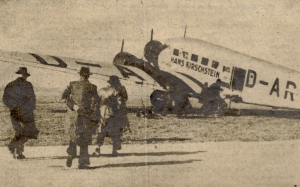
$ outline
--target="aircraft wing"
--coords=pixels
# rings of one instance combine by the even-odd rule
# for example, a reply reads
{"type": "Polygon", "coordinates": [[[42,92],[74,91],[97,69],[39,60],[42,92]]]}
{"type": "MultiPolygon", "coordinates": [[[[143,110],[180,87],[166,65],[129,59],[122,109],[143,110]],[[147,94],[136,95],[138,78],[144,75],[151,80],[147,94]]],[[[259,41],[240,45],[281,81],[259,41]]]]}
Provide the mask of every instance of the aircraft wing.
{"type": "Polygon", "coordinates": [[[15,73],[22,66],[27,67],[28,71],[31,75],[28,79],[33,85],[38,101],[43,102],[56,101],[60,101],[61,95],[65,88],[66,88],[70,81],[74,81],[79,80],[79,76],[78,72],[82,66],[89,67],[93,75],[90,76],[90,82],[96,85],[98,89],[99,89],[108,85],[107,81],[111,75],[115,75],[119,77],[122,85],[126,87],[129,96],[127,105],[130,107],[143,107],[151,105],[149,95],[156,89],[163,89],[148,75],[142,71],[131,70],[126,67],[118,67],[112,63],[101,62],[65,57],[61,57],[28,53],[0,51],[0,66],[1,64],[0,72],[4,78],[1,79],[0,84],[0,94],[3,95],[3,90],[8,83],[16,79],[19,75],[15,73]]]}

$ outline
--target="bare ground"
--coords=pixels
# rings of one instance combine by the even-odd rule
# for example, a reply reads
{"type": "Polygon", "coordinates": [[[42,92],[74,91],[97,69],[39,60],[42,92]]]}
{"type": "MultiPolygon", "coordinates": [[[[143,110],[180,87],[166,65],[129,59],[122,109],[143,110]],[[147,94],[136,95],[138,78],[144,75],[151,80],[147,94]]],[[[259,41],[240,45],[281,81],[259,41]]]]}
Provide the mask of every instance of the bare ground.
{"type": "MultiPolygon", "coordinates": [[[[128,132],[124,134],[123,139],[125,144],[165,143],[166,142],[211,142],[234,141],[239,141],[248,142],[286,140],[300,139],[300,123],[298,117],[283,116],[279,117],[275,115],[266,115],[260,116],[252,113],[247,115],[237,116],[211,117],[205,118],[201,115],[191,114],[184,118],[178,118],[173,113],[163,118],[155,118],[137,117],[135,112],[129,112],[128,116],[131,126],[131,133],[128,132]]],[[[69,140],[67,132],[68,125],[65,121],[66,115],[63,111],[66,109],[62,103],[49,103],[45,104],[38,104],[35,114],[37,127],[40,131],[39,140],[29,140],[27,145],[34,146],[67,145],[69,140]]],[[[0,106],[0,124],[1,128],[0,137],[0,145],[5,146],[14,134],[11,124],[8,111],[4,106],[0,106]]],[[[107,137],[106,144],[110,144],[111,140],[107,137]]]]}

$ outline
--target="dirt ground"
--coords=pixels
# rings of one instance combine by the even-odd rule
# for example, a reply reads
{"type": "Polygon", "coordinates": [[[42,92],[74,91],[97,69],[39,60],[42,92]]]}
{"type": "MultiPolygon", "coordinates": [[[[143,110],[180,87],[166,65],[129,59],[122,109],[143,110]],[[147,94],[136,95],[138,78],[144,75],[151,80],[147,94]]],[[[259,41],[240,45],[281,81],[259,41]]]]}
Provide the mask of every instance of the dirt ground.
{"type": "MultiPolygon", "coordinates": [[[[0,186],[68,186],[72,187],[93,186],[151,187],[155,186],[164,187],[184,186],[199,187],[229,186],[244,187],[273,187],[300,186],[300,180],[299,174],[300,166],[299,157],[300,151],[299,147],[300,143],[299,139],[289,141],[251,142],[215,142],[193,143],[173,143],[129,144],[123,145],[118,157],[111,157],[111,150],[112,146],[108,145],[101,146],[101,153],[100,157],[90,157],[91,164],[88,170],[78,170],[78,159],[73,160],[73,164],[70,169],[65,165],[67,157],[66,150],[66,146],[49,146],[25,147],[26,159],[22,160],[13,159],[6,147],[0,147],[0,161],[1,167],[0,174],[1,178],[0,182],[0,186]]],[[[96,146],[90,146],[90,153],[94,150],[96,146]]]]}
{"type": "MultiPolygon", "coordinates": [[[[118,157],[111,157],[111,140],[107,137],[105,144],[101,149],[101,157],[91,156],[96,145],[90,145],[91,162],[90,169],[84,171],[77,169],[79,159],[74,160],[71,169],[65,166],[67,156],[66,149],[69,138],[67,132],[68,124],[65,123],[66,117],[65,109],[63,103],[38,104],[35,111],[36,123],[40,133],[38,140],[31,140],[26,143],[25,150],[26,159],[22,160],[13,159],[6,147],[0,147],[0,157],[2,169],[0,173],[0,186],[146,186],[250,186],[295,186],[300,185],[299,171],[300,167],[299,157],[300,131],[298,117],[269,115],[270,114],[260,115],[245,112],[240,116],[209,117],[205,118],[198,114],[190,114],[186,117],[179,119],[174,113],[162,118],[158,116],[138,117],[136,111],[130,110],[128,115],[132,133],[126,132],[123,137],[123,144],[118,157]]],[[[6,145],[14,134],[9,118],[9,114],[6,108],[0,106],[0,141],[2,146],[6,145]]]]}
{"type": "MultiPolygon", "coordinates": [[[[240,116],[204,117],[198,114],[189,114],[185,117],[179,118],[174,114],[170,114],[163,118],[154,115],[146,117],[143,115],[137,117],[137,110],[129,110],[128,116],[131,126],[131,132],[126,132],[123,137],[123,144],[167,143],[170,142],[174,143],[191,142],[229,142],[234,141],[251,142],[291,140],[300,139],[300,122],[298,117],[293,113],[288,113],[294,116],[287,115],[275,116],[273,112],[267,115],[263,112],[260,116],[254,113],[245,112],[240,116]]],[[[65,107],[63,103],[42,103],[37,105],[37,109],[35,111],[35,115],[37,127],[40,131],[39,140],[29,140],[27,145],[32,146],[42,146],[67,145],[69,140],[67,132],[68,126],[65,121],[66,119],[65,107]]],[[[9,116],[9,112],[4,106],[0,106],[0,145],[7,145],[14,132],[12,128],[9,116]]],[[[106,137],[106,144],[110,144],[111,140],[106,137]]],[[[96,137],[95,135],[94,142],[96,137]]]]}

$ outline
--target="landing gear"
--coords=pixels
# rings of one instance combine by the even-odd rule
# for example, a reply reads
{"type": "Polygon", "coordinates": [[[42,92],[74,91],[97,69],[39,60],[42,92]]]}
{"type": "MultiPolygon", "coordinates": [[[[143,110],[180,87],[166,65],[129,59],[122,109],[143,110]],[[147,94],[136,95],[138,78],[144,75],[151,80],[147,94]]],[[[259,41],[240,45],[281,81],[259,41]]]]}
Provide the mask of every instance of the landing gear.
{"type": "MultiPolygon", "coordinates": [[[[165,108],[166,107],[164,106],[168,104],[168,99],[167,95],[165,91],[157,90],[155,90],[150,96],[150,100],[152,105],[154,106],[154,112],[157,113],[162,113],[165,108]]],[[[171,106],[166,106],[167,107],[171,109],[173,107],[171,106]]]]}
{"type": "Polygon", "coordinates": [[[207,100],[203,102],[203,105],[201,109],[201,113],[205,114],[203,115],[206,116],[214,115],[217,116],[224,116],[227,110],[228,106],[226,102],[220,97],[216,97],[207,100]]]}

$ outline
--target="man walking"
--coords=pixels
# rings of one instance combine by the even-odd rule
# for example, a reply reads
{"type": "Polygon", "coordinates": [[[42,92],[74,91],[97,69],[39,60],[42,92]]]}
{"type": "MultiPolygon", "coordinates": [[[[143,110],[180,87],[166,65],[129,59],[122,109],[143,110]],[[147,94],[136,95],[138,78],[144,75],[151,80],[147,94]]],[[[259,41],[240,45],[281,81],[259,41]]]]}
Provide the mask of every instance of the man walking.
{"type": "Polygon", "coordinates": [[[121,84],[117,76],[110,76],[108,83],[111,84],[106,87],[99,90],[98,92],[100,99],[100,118],[101,126],[100,131],[98,134],[98,139],[97,143],[99,147],[95,149],[94,155],[99,156],[100,154],[100,146],[102,146],[104,142],[104,138],[110,136],[113,142],[113,146],[112,155],[117,157],[118,152],[116,151],[121,149],[121,136],[123,135],[123,131],[127,128],[129,131],[129,122],[127,117],[126,102],[128,98],[126,89],[121,84]]]}
{"type": "Polygon", "coordinates": [[[78,163],[79,163],[78,168],[81,169],[87,169],[90,163],[88,151],[88,146],[92,140],[92,135],[95,131],[98,123],[97,111],[99,99],[97,92],[97,87],[89,82],[88,79],[91,74],[88,67],[82,67],[79,73],[81,77],[79,81],[72,81],[62,95],[62,99],[65,99],[68,109],[70,129],[69,128],[70,138],[69,146],[67,152],[69,156],[67,160],[67,167],[71,167],[72,161],[76,156],[76,145],[80,146],[80,153],[78,163]]]}
{"type": "Polygon", "coordinates": [[[15,131],[15,135],[8,145],[9,150],[13,157],[19,159],[23,159],[26,157],[23,155],[24,149],[24,144],[30,139],[37,139],[39,132],[35,125],[34,112],[36,105],[36,99],[32,84],[26,80],[31,75],[27,71],[27,67],[20,67],[16,74],[20,74],[22,76],[11,82],[4,88],[3,103],[10,109],[10,116],[13,127],[15,131]]]}

